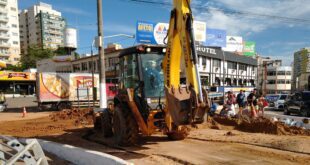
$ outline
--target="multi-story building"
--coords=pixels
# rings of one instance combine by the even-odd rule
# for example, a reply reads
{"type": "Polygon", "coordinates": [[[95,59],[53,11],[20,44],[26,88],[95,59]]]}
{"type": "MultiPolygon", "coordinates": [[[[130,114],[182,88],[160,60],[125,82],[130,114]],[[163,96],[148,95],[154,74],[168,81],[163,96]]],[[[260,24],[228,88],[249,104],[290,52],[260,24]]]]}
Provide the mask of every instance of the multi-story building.
{"type": "Polygon", "coordinates": [[[310,90],[310,48],[302,48],[302,49],[294,53],[294,60],[293,69],[294,71],[292,81],[292,89],[293,91],[302,90],[310,90]]]}
{"type": "Polygon", "coordinates": [[[276,60],[269,57],[257,56],[258,67],[257,78],[257,88],[259,92],[259,93],[263,94],[267,94],[268,93],[267,88],[267,76],[268,68],[271,67],[278,67],[282,66],[282,60],[276,60]]]}
{"type": "Polygon", "coordinates": [[[35,45],[43,48],[47,48],[56,49],[64,46],[64,31],[66,27],[66,20],[62,17],[61,13],[53,9],[51,5],[44,3],[40,2],[40,3],[29,8],[19,13],[20,30],[21,38],[21,48],[22,54],[27,54],[27,48],[32,45],[35,45]]]}
{"type": "Polygon", "coordinates": [[[263,87],[263,93],[268,94],[290,93],[291,93],[291,87],[292,71],[292,67],[290,66],[268,66],[267,68],[267,72],[264,73],[268,75],[263,76],[266,77],[263,87]]]}
{"type": "Polygon", "coordinates": [[[20,59],[20,36],[19,32],[18,9],[17,0],[0,0],[0,60],[3,61],[8,64],[14,65],[18,63],[20,59]]]}

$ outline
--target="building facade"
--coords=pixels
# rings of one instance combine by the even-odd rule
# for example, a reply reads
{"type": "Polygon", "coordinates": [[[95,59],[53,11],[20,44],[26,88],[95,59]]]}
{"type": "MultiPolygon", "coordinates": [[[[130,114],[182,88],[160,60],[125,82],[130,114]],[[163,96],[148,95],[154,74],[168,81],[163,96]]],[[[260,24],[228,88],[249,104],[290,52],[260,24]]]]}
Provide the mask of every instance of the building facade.
{"type": "Polygon", "coordinates": [[[309,80],[310,80],[308,75],[310,75],[310,48],[302,48],[302,49],[294,53],[294,57],[293,72],[294,70],[292,81],[292,89],[293,91],[304,90],[309,90],[309,80]]]}
{"type": "Polygon", "coordinates": [[[213,48],[201,46],[197,46],[196,48],[199,58],[199,67],[198,69],[200,73],[202,86],[206,87],[215,86],[219,87],[218,92],[228,91],[236,87],[243,87],[243,89],[250,89],[246,92],[250,92],[256,85],[257,73],[257,63],[256,59],[249,57],[238,55],[234,53],[230,52],[223,51],[218,48],[213,48]]]}
{"type": "Polygon", "coordinates": [[[291,87],[292,71],[292,67],[290,66],[271,66],[267,67],[267,72],[265,72],[266,76],[266,80],[263,86],[264,93],[267,94],[274,94],[287,93],[291,93],[291,87]]]}
{"type": "Polygon", "coordinates": [[[3,61],[8,64],[15,65],[19,62],[20,58],[20,36],[19,32],[18,9],[18,4],[17,0],[0,0],[0,60],[3,61]]]}
{"type": "Polygon", "coordinates": [[[44,48],[56,49],[64,46],[64,31],[66,27],[66,20],[62,17],[61,13],[53,9],[51,5],[44,3],[40,2],[40,3],[29,8],[19,13],[20,31],[21,37],[20,35],[21,43],[21,54],[27,54],[27,48],[33,45],[38,46],[44,48]]]}

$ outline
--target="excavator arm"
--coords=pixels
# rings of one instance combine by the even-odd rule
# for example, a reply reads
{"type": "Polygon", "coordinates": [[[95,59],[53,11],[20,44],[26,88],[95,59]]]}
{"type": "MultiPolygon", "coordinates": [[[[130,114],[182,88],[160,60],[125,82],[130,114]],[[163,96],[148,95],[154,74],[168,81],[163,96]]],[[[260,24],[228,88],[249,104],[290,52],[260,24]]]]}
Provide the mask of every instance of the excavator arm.
{"type": "Polygon", "coordinates": [[[173,3],[174,7],[171,13],[168,35],[168,39],[166,53],[163,62],[163,67],[165,87],[166,97],[166,106],[165,111],[166,115],[165,119],[167,124],[168,130],[173,130],[173,128],[182,125],[186,125],[203,121],[203,116],[204,116],[207,103],[207,93],[201,88],[200,75],[198,69],[198,59],[195,47],[195,41],[193,31],[193,18],[190,6],[191,0],[174,0],[173,3]],[[186,74],[186,80],[187,84],[185,88],[180,85],[181,67],[181,63],[183,63],[186,74]]]}

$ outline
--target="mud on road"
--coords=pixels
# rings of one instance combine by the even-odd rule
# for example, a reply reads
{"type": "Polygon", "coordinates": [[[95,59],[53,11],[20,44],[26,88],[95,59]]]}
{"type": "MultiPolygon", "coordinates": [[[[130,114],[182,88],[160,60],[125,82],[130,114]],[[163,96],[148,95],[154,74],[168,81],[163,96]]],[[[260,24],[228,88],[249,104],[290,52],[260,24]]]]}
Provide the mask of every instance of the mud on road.
{"type": "MultiPolygon", "coordinates": [[[[249,131],[237,129],[235,124],[223,123],[215,121],[211,121],[199,126],[199,129],[192,129],[188,138],[182,141],[169,141],[167,137],[159,133],[153,136],[141,138],[139,145],[125,148],[112,147],[84,139],[85,135],[92,131],[92,127],[91,123],[92,117],[89,109],[83,111],[65,111],[54,113],[50,116],[36,119],[17,121],[0,122],[0,134],[16,136],[17,137],[33,137],[81,147],[111,154],[122,158],[136,164],[228,164],[248,164],[252,163],[267,164],[307,164],[310,160],[310,136],[294,134],[295,133],[278,135],[262,133],[249,133],[249,131]]],[[[100,134],[95,134],[100,141],[100,134]]]]}

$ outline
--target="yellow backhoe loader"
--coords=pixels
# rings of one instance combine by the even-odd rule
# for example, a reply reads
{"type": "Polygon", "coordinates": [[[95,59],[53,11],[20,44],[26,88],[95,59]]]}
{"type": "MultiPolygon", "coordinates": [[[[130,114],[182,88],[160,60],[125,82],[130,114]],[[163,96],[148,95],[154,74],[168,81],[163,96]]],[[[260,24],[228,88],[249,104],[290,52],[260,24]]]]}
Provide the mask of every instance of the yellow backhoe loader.
{"type": "Polygon", "coordinates": [[[122,145],[129,145],[137,142],[138,135],[150,136],[156,131],[163,131],[171,140],[180,140],[186,138],[189,132],[189,127],[203,122],[205,113],[209,105],[207,93],[201,86],[200,77],[198,70],[198,61],[197,54],[195,50],[195,43],[193,31],[193,18],[190,6],[190,0],[174,0],[173,4],[174,8],[171,12],[170,23],[167,37],[168,41],[166,47],[150,45],[140,45],[125,49],[120,53],[119,60],[119,91],[117,95],[114,99],[114,107],[103,111],[100,118],[101,128],[105,137],[114,137],[116,143],[122,145]],[[183,63],[186,74],[186,84],[181,85],[180,78],[181,63],[183,63]]]}

